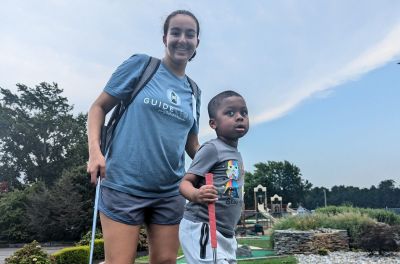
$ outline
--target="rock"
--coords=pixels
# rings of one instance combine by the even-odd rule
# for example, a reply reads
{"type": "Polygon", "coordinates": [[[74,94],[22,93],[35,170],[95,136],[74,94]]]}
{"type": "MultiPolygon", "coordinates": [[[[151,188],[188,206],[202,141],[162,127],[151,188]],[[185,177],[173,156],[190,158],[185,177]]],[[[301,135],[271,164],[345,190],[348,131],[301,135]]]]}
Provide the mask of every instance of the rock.
{"type": "Polygon", "coordinates": [[[276,230],[274,233],[274,248],[275,252],[279,255],[286,254],[307,254],[318,253],[319,250],[324,249],[330,251],[349,250],[349,239],[346,230],[322,229],[317,230],[302,231],[294,230],[276,230]]]}
{"type": "Polygon", "coordinates": [[[236,256],[239,257],[252,257],[252,255],[250,247],[246,245],[245,245],[238,247],[238,248],[236,252],[236,256]]]}

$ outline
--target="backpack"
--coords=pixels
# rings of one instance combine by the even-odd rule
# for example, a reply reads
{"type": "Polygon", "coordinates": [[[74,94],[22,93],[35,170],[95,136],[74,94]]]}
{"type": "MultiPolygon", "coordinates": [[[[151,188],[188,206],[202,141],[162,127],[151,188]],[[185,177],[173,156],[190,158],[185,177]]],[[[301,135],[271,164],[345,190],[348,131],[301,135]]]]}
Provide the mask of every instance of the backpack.
{"type": "MultiPolygon", "coordinates": [[[[113,135],[116,127],[118,123],[125,111],[128,107],[134,100],[137,95],[146,85],[151,79],[156,72],[160,65],[161,61],[159,58],[149,57],[148,61],[136,83],[133,84],[134,88],[132,92],[128,98],[119,102],[115,107],[107,124],[102,127],[101,136],[101,141],[100,145],[103,155],[110,151],[110,147],[113,139],[113,135]]],[[[201,91],[195,82],[187,76],[194,97],[196,101],[196,119],[197,125],[199,125],[200,109],[200,101],[201,91]]]]}

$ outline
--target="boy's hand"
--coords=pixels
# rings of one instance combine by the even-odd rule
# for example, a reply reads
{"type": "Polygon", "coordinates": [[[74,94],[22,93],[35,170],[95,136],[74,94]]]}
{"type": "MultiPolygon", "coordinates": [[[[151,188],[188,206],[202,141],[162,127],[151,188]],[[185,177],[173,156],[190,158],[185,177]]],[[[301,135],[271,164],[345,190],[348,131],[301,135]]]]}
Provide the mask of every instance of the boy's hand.
{"type": "Polygon", "coordinates": [[[193,198],[193,202],[202,203],[212,203],[218,200],[218,192],[214,185],[204,185],[202,186],[194,192],[193,198]]]}

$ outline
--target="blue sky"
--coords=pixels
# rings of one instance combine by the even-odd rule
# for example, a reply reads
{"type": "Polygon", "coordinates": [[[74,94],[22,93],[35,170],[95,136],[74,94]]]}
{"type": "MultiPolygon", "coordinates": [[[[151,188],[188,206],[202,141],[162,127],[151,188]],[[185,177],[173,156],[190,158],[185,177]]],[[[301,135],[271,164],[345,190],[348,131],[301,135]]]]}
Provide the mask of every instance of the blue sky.
{"type": "Polygon", "coordinates": [[[253,171],[253,164],[259,162],[288,160],[300,168],[304,178],[317,186],[349,185],[369,188],[386,179],[394,179],[400,185],[400,173],[397,165],[400,158],[400,64],[400,5],[400,1],[253,1],[171,1],[91,0],[85,1],[69,0],[16,1],[4,0],[0,12],[0,86],[14,91],[16,82],[33,86],[43,81],[57,82],[75,108],[75,112],[87,112],[91,103],[101,90],[116,67],[133,53],[145,53],[159,57],[163,57],[162,24],[167,15],[175,9],[188,9],[197,16],[201,24],[200,43],[197,57],[189,64],[187,72],[199,85],[203,92],[203,101],[200,138],[202,142],[214,136],[207,124],[206,105],[210,98],[220,91],[232,89],[242,93],[246,99],[251,115],[251,131],[239,144],[248,171],[253,171]]]}

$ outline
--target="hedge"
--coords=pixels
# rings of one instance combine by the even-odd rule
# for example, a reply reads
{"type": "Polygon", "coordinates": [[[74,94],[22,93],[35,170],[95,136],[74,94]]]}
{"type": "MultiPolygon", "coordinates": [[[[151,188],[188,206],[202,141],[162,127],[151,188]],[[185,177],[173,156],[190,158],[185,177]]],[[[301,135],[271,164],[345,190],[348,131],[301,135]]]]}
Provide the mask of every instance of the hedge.
{"type": "Polygon", "coordinates": [[[52,255],[52,260],[54,264],[72,264],[70,263],[79,264],[87,264],[89,261],[89,255],[90,247],[88,246],[79,246],[77,247],[70,247],[62,249],[53,254],[52,255]]]}

